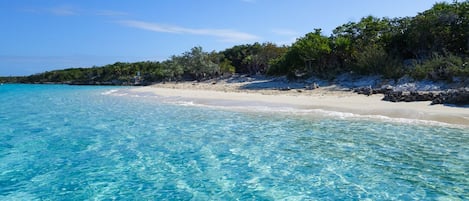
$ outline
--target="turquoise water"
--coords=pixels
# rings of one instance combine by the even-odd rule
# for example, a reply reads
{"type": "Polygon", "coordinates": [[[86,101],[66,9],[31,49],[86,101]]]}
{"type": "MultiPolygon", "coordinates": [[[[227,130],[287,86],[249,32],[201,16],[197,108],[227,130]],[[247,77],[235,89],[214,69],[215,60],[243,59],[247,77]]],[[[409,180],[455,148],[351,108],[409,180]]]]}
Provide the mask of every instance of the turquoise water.
{"type": "Polygon", "coordinates": [[[1,85],[0,93],[0,200],[348,200],[469,200],[469,132],[468,128],[412,123],[400,123],[351,118],[316,117],[286,113],[246,112],[173,104],[159,101],[158,97],[143,97],[110,95],[110,91],[121,88],[50,85],[1,85]]]}

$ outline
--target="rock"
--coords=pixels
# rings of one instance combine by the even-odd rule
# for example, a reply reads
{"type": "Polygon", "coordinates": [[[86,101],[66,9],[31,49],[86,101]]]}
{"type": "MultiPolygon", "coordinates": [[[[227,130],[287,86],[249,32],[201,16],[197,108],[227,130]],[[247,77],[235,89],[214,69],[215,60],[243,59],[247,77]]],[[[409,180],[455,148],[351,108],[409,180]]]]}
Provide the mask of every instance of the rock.
{"type": "Polygon", "coordinates": [[[404,101],[405,102],[424,101],[432,101],[436,98],[434,92],[421,92],[413,91],[409,92],[395,91],[391,91],[384,94],[385,95],[383,99],[381,100],[395,102],[400,102],[404,101]]]}
{"type": "Polygon", "coordinates": [[[384,94],[385,95],[382,100],[387,101],[396,102],[400,102],[405,101],[403,102],[426,101],[432,101],[431,105],[440,104],[446,104],[465,105],[469,105],[469,89],[465,88],[458,89],[454,89],[446,91],[441,91],[419,92],[415,91],[409,92],[395,91],[391,91],[384,94]]]}
{"type": "Polygon", "coordinates": [[[465,88],[459,88],[461,89],[449,90],[443,94],[442,93],[443,104],[447,104],[464,105],[469,105],[469,89],[465,88]]]}
{"type": "Polygon", "coordinates": [[[312,88],[315,89],[319,88],[319,85],[318,84],[314,82],[312,85],[312,88]]]}
{"type": "Polygon", "coordinates": [[[439,93],[432,101],[431,105],[439,104],[443,104],[443,100],[440,95],[439,93]]]}
{"type": "Polygon", "coordinates": [[[369,96],[375,93],[373,92],[374,90],[370,87],[372,86],[368,86],[368,87],[355,88],[354,91],[355,93],[362,94],[369,96]]]}
{"type": "Polygon", "coordinates": [[[318,84],[314,82],[315,83],[310,84],[312,85],[305,86],[305,89],[309,90],[313,90],[319,88],[319,85],[318,84]]]}
{"type": "Polygon", "coordinates": [[[383,85],[381,88],[382,91],[389,92],[395,90],[393,89],[395,88],[390,85],[383,85]]]}
{"type": "Polygon", "coordinates": [[[402,91],[393,91],[386,93],[382,100],[386,101],[395,102],[399,102],[402,96],[402,91]]]}

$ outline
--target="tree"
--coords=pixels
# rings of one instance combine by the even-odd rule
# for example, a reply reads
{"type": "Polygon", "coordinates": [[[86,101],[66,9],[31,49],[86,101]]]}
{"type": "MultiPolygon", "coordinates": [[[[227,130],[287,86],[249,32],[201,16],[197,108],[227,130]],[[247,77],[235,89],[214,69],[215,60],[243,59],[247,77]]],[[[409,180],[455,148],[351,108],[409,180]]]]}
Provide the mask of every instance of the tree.
{"type": "Polygon", "coordinates": [[[449,53],[460,55],[469,53],[469,1],[459,2],[456,1],[451,4],[443,2],[435,4],[432,8],[419,14],[411,20],[411,25],[406,35],[407,46],[409,46],[414,58],[421,60],[429,59],[432,55],[437,54],[447,55],[449,53]]]}
{"type": "Polygon", "coordinates": [[[322,73],[326,70],[327,64],[327,58],[331,51],[329,40],[327,37],[321,35],[321,30],[316,28],[315,32],[308,33],[304,37],[300,38],[292,45],[281,59],[275,61],[279,63],[274,64],[273,69],[269,72],[273,73],[273,71],[282,72],[287,72],[291,77],[295,77],[313,74],[318,74],[322,73]],[[288,69],[283,69],[279,66],[284,66],[288,69]]]}
{"type": "Polygon", "coordinates": [[[252,74],[251,70],[250,69],[251,60],[246,58],[248,57],[248,56],[257,54],[260,48],[260,45],[257,43],[251,45],[249,44],[241,45],[237,45],[222,51],[223,56],[232,62],[230,63],[235,67],[235,71],[236,73],[247,74],[252,74]]]}
{"type": "Polygon", "coordinates": [[[201,80],[219,73],[219,66],[210,60],[209,53],[203,51],[202,47],[198,46],[191,49],[191,51],[184,53],[181,58],[181,63],[184,67],[186,73],[187,73],[194,78],[198,80],[201,80]]]}

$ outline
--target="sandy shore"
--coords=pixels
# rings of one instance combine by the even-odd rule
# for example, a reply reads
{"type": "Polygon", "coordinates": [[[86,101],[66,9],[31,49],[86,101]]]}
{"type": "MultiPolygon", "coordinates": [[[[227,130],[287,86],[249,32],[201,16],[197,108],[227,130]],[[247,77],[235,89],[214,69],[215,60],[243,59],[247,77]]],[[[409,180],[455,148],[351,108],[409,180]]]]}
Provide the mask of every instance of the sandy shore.
{"type": "Polygon", "coordinates": [[[283,106],[301,109],[318,109],[364,115],[379,115],[394,118],[399,118],[425,120],[469,126],[469,108],[465,107],[458,107],[439,105],[430,105],[430,102],[393,103],[391,102],[381,101],[383,95],[378,95],[366,96],[353,93],[340,88],[333,85],[312,90],[305,89],[303,83],[289,83],[284,81],[268,80],[259,80],[248,78],[243,79],[201,82],[166,83],[132,89],[133,92],[140,93],[150,93],[165,97],[175,97],[193,101],[199,104],[214,105],[220,104],[220,102],[226,106],[260,105],[273,106],[283,106]]]}

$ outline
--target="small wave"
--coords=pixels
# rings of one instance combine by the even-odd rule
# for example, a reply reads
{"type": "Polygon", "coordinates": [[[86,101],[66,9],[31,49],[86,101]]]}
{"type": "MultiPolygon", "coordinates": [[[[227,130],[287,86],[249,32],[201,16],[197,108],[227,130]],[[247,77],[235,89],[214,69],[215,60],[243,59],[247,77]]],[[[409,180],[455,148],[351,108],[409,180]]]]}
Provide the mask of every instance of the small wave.
{"type": "Polygon", "coordinates": [[[463,125],[458,125],[441,122],[437,121],[429,120],[416,119],[406,118],[392,117],[381,115],[366,115],[350,113],[344,112],[330,111],[319,109],[316,110],[323,110],[319,112],[321,112],[332,117],[337,117],[343,119],[356,119],[377,120],[383,122],[397,123],[404,124],[431,125],[449,127],[459,127],[463,125]]]}
{"type": "Polygon", "coordinates": [[[196,104],[192,101],[177,101],[173,103],[175,103],[175,104],[183,106],[202,106],[204,105],[196,104]]]}
{"type": "Polygon", "coordinates": [[[120,90],[116,89],[111,89],[113,90],[109,90],[101,93],[103,95],[110,95],[115,93],[120,90]]]}
{"type": "Polygon", "coordinates": [[[387,116],[383,115],[369,115],[359,114],[347,112],[343,112],[321,109],[304,109],[292,107],[272,106],[257,106],[253,105],[249,106],[241,106],[219,105],[210,105],[195,103],[192,101],[175,101],[173,102],[167,102],[170,103],[186,106],[205,107],[217,109],[221,109],[233,111],[249,112],[274,113],[279,113],[288,115],[301,116],[309,116],[330,118],[348,120],[367,120],[403,124],[421,125],[436,126],[448,127],[463,128],[467,127],[463,125],[446,123],[438,121],[406,118],[392,117],[387,116]]]}
{"type": "Polygon", "coordinates": [[[112,89],[101,93],[101,95],[120,96],[129,96],[129,95],[137,97],[141,97],[140,94],[136,94],[132,93],[127,90],[121,89],[112,89]]]}
{"type": "Polygon", "coordinates": [[[467,126],[458,124],[453,124],[432,120],[427,120],[395,117],[391,117],[383,115],[367,114],[359,114],[348,112],[344,112],[322,109],[308,109],[298,108],[292,105],[280,104],[275,104],[251,101],[242,101],[210,100],[182,98],[178,96],[170,97],[163,97],[150,93],[137,93],[127,90],[118,90],[114,89],[102,93],[103,95],[124,96],[138,97],[155,98],[162,103],[180,105],[180,106],[197,107],[202,107],[234,111],[254,113],[278,113],[297,116],[309,116],[331,118],[337,119],[354,120],[352,119],[377,121],[404,124],[411,124],[441,126],[446,127],[467,128],[467,126]]]}
{"type": "Polygon", "coordinates": [[[305,116],[310,115],[321,116],[339,119],[350,120],[356,119],[361,120],[367,120],[393,123],[406,124],[428,125],[448,127],[464,127],[466,126],[456,124],[452,124],[438,121],[407,118],[397,117],[391,117],[383,115],[359,114],[347,112],[343,112],[321,109],[302,109],[292,108],[289,113],[305,116]]]}

